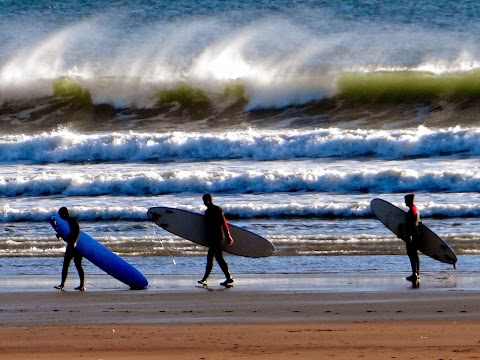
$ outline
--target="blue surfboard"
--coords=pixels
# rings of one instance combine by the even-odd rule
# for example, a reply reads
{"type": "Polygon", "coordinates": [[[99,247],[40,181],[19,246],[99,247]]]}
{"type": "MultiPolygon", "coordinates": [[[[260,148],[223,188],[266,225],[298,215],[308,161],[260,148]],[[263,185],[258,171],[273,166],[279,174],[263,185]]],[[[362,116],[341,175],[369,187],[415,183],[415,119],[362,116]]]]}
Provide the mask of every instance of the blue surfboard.
{"type": "MultiPolygon", "coordinates": [[[[148,281],[137,269],[120,257],[95,240],[86,233],[80,230],[80,235],[75,248],[86,258],[95,265],[113,277],[129,286],[133,289],[142,289],[148,286],[148,281]]],[[[70,233],[69,223],[58,216],[54,216],[50,219],[50,223],[58,235],[65,239],[70,233]]]]}

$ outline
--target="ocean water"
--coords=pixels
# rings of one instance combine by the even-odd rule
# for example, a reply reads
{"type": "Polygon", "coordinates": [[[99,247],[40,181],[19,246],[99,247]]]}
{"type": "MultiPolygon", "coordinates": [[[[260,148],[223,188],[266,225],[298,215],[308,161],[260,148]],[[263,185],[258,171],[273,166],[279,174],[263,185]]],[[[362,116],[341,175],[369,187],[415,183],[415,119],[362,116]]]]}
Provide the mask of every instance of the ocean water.
{"type": "MultiPolygon", "coordinates": [[[[236,273],[268,273],[337,272],[371,270],[390,271],[409,270],[403,243],[373,217],[368,204],[377,196],[404,208],[403,195],[414,192],[424,223],[442,237],[457,253],[459,268],[475,272],[480,242],[480,128],[477,121],[480,108],[480,5],[471,1],[269,1],[96,1],[77,0],[61,1],[0,1],[0,225],[0,274],[57,274],[65,245],[56,239],[47,219],[62,206],[68,206],[83,230],[149,274],[202,273],[205,249],[173,236],[148,221],[145,211],[152,206],[171,206],[203,213],[202,195],[209,191],[230,221],[272,240],[277,250],[271,259],[229,258],[236,273]]],[[[444,265],[426,260],[426,270],[442,270],[444,265]]]]}

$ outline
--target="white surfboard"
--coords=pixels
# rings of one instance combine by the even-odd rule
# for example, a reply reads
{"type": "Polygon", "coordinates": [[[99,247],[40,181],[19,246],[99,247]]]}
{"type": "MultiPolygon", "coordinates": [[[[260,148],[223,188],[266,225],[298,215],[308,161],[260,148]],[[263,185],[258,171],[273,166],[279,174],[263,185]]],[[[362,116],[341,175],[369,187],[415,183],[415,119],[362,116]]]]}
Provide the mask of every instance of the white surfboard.
{"type": "MultiPolygon", "coordinates": [[[[167,231],[188,240],[203,246],[209,246],[209,240],[206,235],[206,229],[205,216],[201,214],[179,209],[164,207],[153,207],[148,210],[147,214],[150,220],[167,231]]],[[[221,249],[228,253],[241,256],[254,258],[265,257],[272,255],[274,248],[273,244],[266,239],[245,229],[243,229],[229,223],[230,232],[234,241],[232,245],[226,245],[221,249]]]]}
{"type": "MultiPolygon", "coordinates": [[[[457,257],[447,244],[436,234],[422,223],[420,223],[419,228],[420,233],[419,250],[424,254],[438,261],[455,265],[457,261],[457,257]]],[[[375,198],[371,202],[370,207],[375,216],[389,229],[405,242],[405,230],[406,212],[390,203],[382,199],[375,198]]]]}

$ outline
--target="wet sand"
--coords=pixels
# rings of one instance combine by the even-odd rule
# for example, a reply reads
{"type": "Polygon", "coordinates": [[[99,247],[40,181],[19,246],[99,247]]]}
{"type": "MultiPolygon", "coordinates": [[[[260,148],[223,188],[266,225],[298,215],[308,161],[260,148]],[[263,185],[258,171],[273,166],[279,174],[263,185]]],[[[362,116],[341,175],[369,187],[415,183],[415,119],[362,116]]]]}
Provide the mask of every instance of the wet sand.
{"type": "MultiPolygon", "coordinates": [[[[2,359],[230,359],[237,358],[260,359],[350,359],[367,357],[371,359],[480,359],[480,292],[474,279],[470,276],[426,276],[419,288],[415,289],[393,277],[377,275],[368,277],[335,275],[323,276],[305,275],[283,275],[270,279],[260,275],[246,276],[230,289],[225,289],[212,280],[209,288],[196,287],[192,278],[175,276],[153,278],[147,290],[133,291],[106,279],[93,279],[86,292],[77,292],[72,289],[77,283],[67,283],[67,291],[54,291],[53,284],[41,283],[32,288],[19,289],[13,286],[0,293],[0,334],[2,359]],[[113,286],[109,288],[94,287],[94,283],[113,286]]],[[[9,283],[4,277],[0,285],[9,283]]]]}
{"type": "Polygon", "coordinates": [[[2,340],[2,359],[188,359],[359,359],[477,359],[480,353],[478,323],[470,321],[452,322],[425,321],[421,322],[317,323],[272,323],[227,325],[223,324],[123,325],[52,327],[0,328],[2,340]]]}
{"type": "Polygon", "coordinates": [[[133,291],[107,276],[90,277],[86,292],[73,291],[76,279],[72,278],[64,291],[54,291],[55,279],[43,277],[0,278],[0,349],[3,359],[165,359],[321,359],[325,358],[344,359],[364,358],[377,359],[480,359],[480,287],[476,275],[453,271],[444,273],[424,274],[420,288],[414,288],[398,274],[309,274],[245,275],[240,277],[233,288],[227,289],[218,285],[220,279],[212,279],[208,288],[197,286],[191,276],[151,276],[149,289],[133,291]]]}

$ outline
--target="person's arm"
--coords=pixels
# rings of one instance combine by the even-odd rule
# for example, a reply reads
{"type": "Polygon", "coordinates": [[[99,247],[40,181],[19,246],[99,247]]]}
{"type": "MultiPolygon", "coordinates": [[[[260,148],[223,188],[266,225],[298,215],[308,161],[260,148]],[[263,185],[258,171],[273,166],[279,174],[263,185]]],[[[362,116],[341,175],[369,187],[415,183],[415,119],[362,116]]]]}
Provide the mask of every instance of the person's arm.
{"type": "Polygon", "coordinates": [[[229,245],[233,244],[233,239],[230,233],[230,231],[229,226],[225,217],[222,211],[223,224],[222,225],[224,229],[224,231],[227,237],[228,243],[229,245]]]}
{"type": "Polygon", "coordinates": [[[57,223],[54,218],[51,218],[49,221],[51,226],[53,227],[56,233],[55,232],[56,238],[60,240],[61,238],[61,237],[58,232],[58,227],[57,223]]]}
{"type": "Polygon", "coordinates": [[[412,230],[412,240],[410,241],[413,241],[413,232],[417,237],[419,234],[420,214],[417,208],[415,208],[413,219],[414,221],[412,230]]]}
{"type": "Polygon", "coordinates": [[[407,214],[406,229],[407,236],[407,240],[411,243],[413,240],[413,236],[417,229],[416,229],[418,225],[420,220],[419,217],[419,210],[415,209],[412,207],[407,214]]]}
{"type": "Polygon", "coordinates": [[[70,233],[66,242],[75,246],[80,234],[80,230],[78,222],[74,219],[73,219],[69,221],[70,233]]]}

